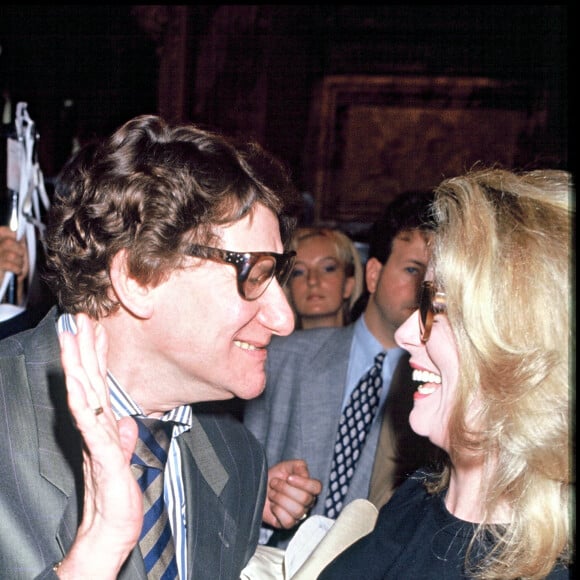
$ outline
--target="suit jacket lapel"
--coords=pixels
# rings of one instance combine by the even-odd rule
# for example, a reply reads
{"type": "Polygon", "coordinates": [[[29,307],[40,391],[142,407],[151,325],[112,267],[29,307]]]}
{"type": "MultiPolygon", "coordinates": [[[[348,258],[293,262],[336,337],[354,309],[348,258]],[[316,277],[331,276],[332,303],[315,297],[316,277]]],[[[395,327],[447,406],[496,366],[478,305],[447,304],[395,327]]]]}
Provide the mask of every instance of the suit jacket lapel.
{"type": "MultiPolygon", "coordinates": [[[[308,442],[304,449],[311,473],[321,474],[325,486],[329,476],[335,439],[341,412],[341,405],[345,387],[353,331],[352,327],[345,327],[336,331],[330,340],[326,341],[320,350],[314,352],[309,360],[302,365],[299,395],[299,412],[304,416],[299,420],[304,429],[303,441],[308,442]],[[309,377],[317,377],[314,385],[309,377]],[[331,407],[327,401],[332,401],[331,407]]],[[[324,498],[320,497],[312,513],[322,513],[324,498]]]]}
{"type": "Polygon", "coordinates": [[[220,495],[228,480],[228,475],[217,455],[206,433],[197,417],[193,414],[192,423],[192,427],[189,432],[189,436],[178,438],[188,450],[195,462],[196,468],[212,490],[216,497],[220,495]]]}
{"type": "Polygon", "coordinates": [[[407,477],[419,467],[425,466],[436,459],[440,452],[427,438],[417,435],[411,428],[409,422],[409,415],[413,407],[413,393],[415,388],[412,379],[412,370],[409,365],[409,356],[406,352],[400,359],[394,373],[382,417],[381,428],[369,493],[369,499],[379,508],[389,500],[395,488],[399,486],[407,477]]]}
{"type": "MultiPolygon", "coordinates": [[[[192,427],[190,431],[182,434],[178,439],[182,457],[182,470],[186,499],[187,521],[191,523],[187,531],[188,559],[188,578],[206,577],[208,563],[215,558],[215,544],[205,545],[202,539],[219,537],[226,546],[228,535],[231,531],[232,520],[220,497],[229,477],[206,433],[198,418],[194,414],[192,427]]],[[[211,566],[219,569],[220,562],[213,562],[211,566]]]]}
{"type": "Polygon", "coordinates": [[[37,427],[38,441],[39,467],[40,475],[61,491],[67,499],[65,503],[58,535],[58,540],[65,553],[73,542],[79,520],[82,500],[82,455],[81,442],[68,409],[66,389],[60,359],[60,350],[55,325],[56,311],[54,308],[39,325],[33,337],[27,353],[28,366],[24,368],[23,359],[18,359],[19,368],[13,368],[15,384],[29,386],[37,427]]]}

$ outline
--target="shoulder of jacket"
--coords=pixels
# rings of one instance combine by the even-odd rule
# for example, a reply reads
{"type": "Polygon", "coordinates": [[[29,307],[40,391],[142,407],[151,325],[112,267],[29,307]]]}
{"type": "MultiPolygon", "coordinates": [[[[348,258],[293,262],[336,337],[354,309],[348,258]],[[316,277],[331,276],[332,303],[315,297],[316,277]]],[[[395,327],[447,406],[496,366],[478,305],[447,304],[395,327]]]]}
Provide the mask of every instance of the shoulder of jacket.
{"type": "Polygon", "coordinates": [[[287,336],[273,336],[270,344],[268,348],[272,350],[283,350],[295,348],[310,349],[314,346],[317,347],[330,341],[340,340],[343,337],[350,340],[352,337],[352,330],[347,327],[325,327],[303,330],[297,330],[287,336]]]}

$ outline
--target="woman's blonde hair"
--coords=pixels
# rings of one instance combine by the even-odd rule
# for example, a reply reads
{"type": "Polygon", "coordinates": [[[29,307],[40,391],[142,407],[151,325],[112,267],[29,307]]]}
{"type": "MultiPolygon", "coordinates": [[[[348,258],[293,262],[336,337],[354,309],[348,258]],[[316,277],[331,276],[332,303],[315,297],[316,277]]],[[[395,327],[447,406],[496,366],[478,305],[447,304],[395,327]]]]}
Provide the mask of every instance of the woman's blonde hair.
{"type": "MultiPolygon", "coordinates": [[[[575,353],[575,337],[571,323],[571,243],[574,195],[570,175],[563,171],[534,171],[518,174],[499,169],[484,169],[443,181],[435,191],[434,214],[437,231],[433,258],[437,286],[447,294],[447,315],[457,343],[460,366],[458,396],[449,425],[452,458],[465,451],[480,453],[484,460],[486,479],[484,494],[485,513],[491,513],[500,502],[508,501],[513,515],[506,526],[490,526],[484,521],[478,530],[478,540],[491,531],[496,547],[481,561],[472,567],[473,577],[485,579],[544,578],[558,561],[569,563],[571,551],[570,510],[574,501],[571,479],[570,413],[571,370],[570,355],[575,353]],[[478,416],[480,431],[469,430],[466,422],[476,397],[481,407],[478,416]]],[[[447,485],[450,470],[447,466],[433,491],[440,491],[447,485]]]]}
{"type": "MultiPolygon", "coordinates": [[[[353,290],[348,300],[343,302],[343,324],[348,324],[351,320],[351,310],[364,290],[364,273],[362,264],[359,253],[354,243],[349,236],[340,230],[335,228],[321,227],[301,227],[296,230],[289,248],[296,251],[303,240],[319,236],[327,238],[333,242],[335,249],[337,258],[343,266],[347,277],[353,277],[355,282],[353,290]]],[[[299,314],[295,312],[297,328],[301,325],[299,314]]],[[[290,283],[286,287],[288,296],[290,299],[290,283]]]]}

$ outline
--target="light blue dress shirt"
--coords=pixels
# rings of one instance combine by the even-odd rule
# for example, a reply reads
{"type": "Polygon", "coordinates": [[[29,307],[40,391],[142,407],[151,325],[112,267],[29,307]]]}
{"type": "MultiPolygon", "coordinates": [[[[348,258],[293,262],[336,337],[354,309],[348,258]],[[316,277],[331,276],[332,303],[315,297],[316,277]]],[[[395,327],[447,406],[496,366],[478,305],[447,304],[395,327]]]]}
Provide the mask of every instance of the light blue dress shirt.
{"type": "Polygon", "coordinates": [[[350,352],[349,364],[347,374],[347,380],[343,397],[342,410],[346,405],[352,392],[365,372],[374,364],[374,359],[379,352],[385,351],[387,355],[384,360],[382,373],[383,379],[383,387],[381,391],[380,401],[376,416],[380,416],[383,407],[387,397],[394,371],[405,350],[399,347],[385,349],[369,330],[364,320],[364,313],[354,322],[354,334],[350,352]]]}

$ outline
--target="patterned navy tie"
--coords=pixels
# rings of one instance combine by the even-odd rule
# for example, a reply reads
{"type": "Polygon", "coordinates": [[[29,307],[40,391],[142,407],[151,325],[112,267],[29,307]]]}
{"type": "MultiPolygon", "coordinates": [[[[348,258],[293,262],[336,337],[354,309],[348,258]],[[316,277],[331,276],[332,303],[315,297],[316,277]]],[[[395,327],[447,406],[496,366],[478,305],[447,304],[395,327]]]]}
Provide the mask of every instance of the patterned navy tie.
{"type": "Polygon", "coordinates": [[[164,422],[160,420],[134,417],[138,425],[139,431],[139,436],[132,460],[132,468],[143,491],[144,509],[144,519],[139,544],[142,553],[147,574],[149,578],[166,580],[178,578],[178,573],[174,543],[164,498],[163,491],[164,471],[174,422],[164,422]]]}
{"type": "Polygon", "coordinates": [[[381,352],[375,357],[373,366],[365,373],[352,393],[348,402],[341,416],[334,449],[334,455],[330,473],[328,493],[325,502],[325,516],[335,519],[339,514],[358,460],[362,451],[364,444],[379,403],[382,386],[382,367],[386,352],[381,352]]]}

